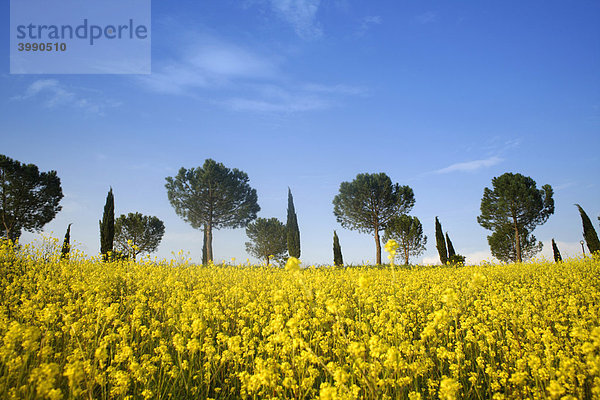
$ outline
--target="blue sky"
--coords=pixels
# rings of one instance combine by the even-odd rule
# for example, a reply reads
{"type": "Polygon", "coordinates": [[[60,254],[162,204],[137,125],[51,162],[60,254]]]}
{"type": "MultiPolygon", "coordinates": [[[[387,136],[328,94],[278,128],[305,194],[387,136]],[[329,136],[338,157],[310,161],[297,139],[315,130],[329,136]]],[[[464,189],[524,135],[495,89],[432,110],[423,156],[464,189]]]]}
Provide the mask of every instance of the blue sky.
{"type": "MultiPolygon", "coordinates": [[[[6,31],[0,44],[3,61],[0,67],[0,154],[59,173],[65,195],[60,213],[44,230],[62,238],[67,225],[72,222],[72,238],[86,254],[99,252],[98,224],[109,186],[114,189],[116,215],[137,211],[163,219],[167,231],[156,255],[167,258],[182,248],[196,261],[200,259],[203,235],[178,218],[168,201],[164,185],[166,176],[174,176],[179,168],[201,166],[207,157],[247,172],[259,198],[260,216],[285,219],[288,185],[293,191],[300,229],[304,263],[331,263],[332,232],[337,229],[346,263],[375,262],[374,238],[341,228],[334,218],[332,202],[341,181],[351,181],[359,173],[386,172],[394,182],[413,187],[417,202],[411,214],[420,217],[429,240],[426,253],[415,261],[435,263],[434,219],[437,215],[458,251],[471,263],[491,258],[484,229],[476,223],[484,187],[491,187],[491,179],[506,172],[519,172],[555,189],[556,213],[533,233],[544,242],[543,255],[551,255],[550,239],[555,238],[563,254],[580,255],[581,225],[574,203],[581,203],[599,229],[600,187],[597,180],[600,164],[600,1],[455,2],[439,1],[379,1],[375,2],[295,0],[202,1],[152,2],[152,75],[10,75],[9,70],[9,39],[6,31]]],[[[246,260],[244,229],[214,232],[215,259],[246,260]]],[[[1,24],[8,26],[10,9],[6,1],[1,8],[1,24]]],[[[26,242],[37,236],[25,233],[26,242]]]]}

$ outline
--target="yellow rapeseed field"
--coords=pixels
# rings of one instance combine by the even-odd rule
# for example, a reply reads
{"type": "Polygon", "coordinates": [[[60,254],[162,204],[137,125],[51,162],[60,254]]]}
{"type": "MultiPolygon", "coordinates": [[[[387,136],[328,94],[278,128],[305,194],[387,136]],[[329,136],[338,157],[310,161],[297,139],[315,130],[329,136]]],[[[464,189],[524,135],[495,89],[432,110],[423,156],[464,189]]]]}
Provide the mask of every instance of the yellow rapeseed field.
{"type": "Polygon", "coordinates": [[[547,262],[459,267],[417,267],[412,269],[363,267],[343,268],[289,265],[287,269],[262,266],[199,266],[181,262],[125,262],[105,263],[75,254],[68,261],[46,251],[36,252],[27,247],[17,250],[5,244],[0,250],[0,399],[193,399],[197,398],[390,399],[600,399],[600,258],[572,259],[560,264],[547,262]]]}

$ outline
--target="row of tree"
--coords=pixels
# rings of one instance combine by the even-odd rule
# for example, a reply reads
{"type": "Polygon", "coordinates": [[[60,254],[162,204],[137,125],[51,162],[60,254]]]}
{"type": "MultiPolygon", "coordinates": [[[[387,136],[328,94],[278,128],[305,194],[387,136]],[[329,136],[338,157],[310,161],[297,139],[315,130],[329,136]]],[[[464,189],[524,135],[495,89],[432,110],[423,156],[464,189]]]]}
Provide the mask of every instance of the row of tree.
{"type": "MultiPolygon", "coordinates": [[[[187,169],[181,168],[176,176],[166,178],[167,195],[177,214],[194,228],[203,230],[203,262],[213,261],[212,236],[213,229],[245,227],[250,241],[245,244],[249,253],[270,263],[272,258],[300,257],[300,235],[292,194],[288,188],[287,221],[286,225],[274,218],[256,218],[260,208],[258,204],[256,190],[250,187],[248,175],[241,170],[228,168],[208,158],[202,167],[187,169]]],[[[396,239],[405,262],[424,251],[427,241],[421,222],[415,217],[408,215],[415,203],[414,192],[410,187],[393,183],[385,173],[372,174],[358,174],[352,182],[341,182],[339,192],[333,199],[333,212],[338,222],[346,228],[374,235],[377,264],[381,264],[381,233],[386,239],[396,239]]],[[[493,256],[503,261],[521,261],[531,257],[541,250],[541,245],[532,233],[536,226],[543,224],[554,212],[553,190],[549,184],[538,189],[534,180],[520,174],[506,173],[492,179],[492,188],[485,188],[477,221],[481,226],[491,231],[488,240],[493,256]]],[[[37,232],[61,210],[59,203],[63,196],[60,181],[55,171],[40,172],[34,164],[23,164],[0,154],[0,228],[2,236],[16,241],[23,230],[37,232]]],[[[135,258],[139,253],[155,251],[164,233],[164,224],[156,217],[133,213],[114,219],[114,197],[111,189],[108,194],[100,226],[101,252],[106,259],[110,253],[135,258]]],[[[444,233],[436,216],[436,246],[442,263],[459,263],[464,261],[464,257],[456,253],[448,233],[444,233]]],[[[600,242],[589,218],[578,204],[584,228],[584,237],[590,252],[600,251],[600,242]]],[[[334,262],[340,266],[343,262],[338,236],[334,230],[334,262]]],[[[68,254],[70,235],[70,224],[65,237],[64,253],[68,254]]],[[[560,258],[560,253],[553,239],[554,258],[560,258]]]]}
{"type": "MultiPolygon", "coordinates": [[[[269,262],[271,257],[284,258],[286,243],[289,256],[300,256],[299,234],[296,216],[289,191],[288,220],[286,227],[275,218],[254,220],[260,208],[257,203],[256,192],[249,187],[247,175],[235,169],[231,171],[224,166],[212,160],[207,160],[202,168],[187,170],[182,168],[176,178],[166,177],[168,195],[177,213],[195,227],[203,227],[210,247],[213,228],[247,226],[247,233],[251,241],[245,244],[248,252],[269,262]]],[[[407,264],[410,256],[417,256],[424,251],[427,239],[423,234],[422,226],[418,218],[408,215],[415,203],[414,192],[410,187],[392,183],[391,179],[385,173],[373,174],[359,174],[352,182],[341,182],[338,194],[333,198],[334,214],[337,220],[343,227],[365,233],[374,234],[377,264],[381,264],[381,246],[380,233],[385,232],[384,239],[396,239],[407,264]]],[[[553,190],[549,184],[538,189],[534,180],[520,174],[507,173],[492,179],[492,188],[485,188],[480,208],[481,214],[477,219],[480,225],[493,233],[487,237],[493,255],[503,261],[519,262],[531,257],[541,250],[542,245],[532,233],[536,226],[543,224],[554,212],[553,190]]],[[[448,233],[444,233],[436,216],[436,246],[442,263],[464,263],[465,257],[456,253],[448,233]]],[[[336,231],[334,234],[334,263],[342,263],[341,249],[336,231]]],[[[586,242],[594,248],[593,239],[586,237],[586,242]]],[[[209,249],[208,261],[212,259],[212,249],[209,249]]]]}
{"type": "Polygon", "coordinates": [[[288,187],[288,197],[287,224],[285,225],[276,218],[259,218],[249,224],[246,229],[246,233],[250,241],[246,243],[246,251],[250,254],[260,259],[265,259],[267,265],[269,265],[272,258],[281,263],[287,256],[299,258],[301,253],[300,246],[300,234],[291,190],[288,187]]]}
{"type": "MultiPolygon", "coordinates": [[[[100,235],[100,252],[105,261],[122,258],[129,258],[135,261],[138,255],[142,253],[150,253],[155,251],[158,247],[161,241],[165,231],[164,223],[158,218],[154,216],[147,216],[137,212],[125,215],[123,214],[115,220],[114,215],[114,197],[112,188],[109,189],[106,200],[102,219],[99,221],[100,235]]],[[[68,249],[68,240],[70,232],[68,228],[63,247],[63,255],[68,249]]]]}

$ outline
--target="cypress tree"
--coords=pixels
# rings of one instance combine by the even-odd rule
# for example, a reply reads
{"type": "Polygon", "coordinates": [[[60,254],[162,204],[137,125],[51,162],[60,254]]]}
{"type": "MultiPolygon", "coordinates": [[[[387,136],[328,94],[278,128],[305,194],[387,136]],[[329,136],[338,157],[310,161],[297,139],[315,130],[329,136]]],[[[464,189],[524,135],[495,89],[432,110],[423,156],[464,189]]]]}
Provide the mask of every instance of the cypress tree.
{"type": "Polygon", "coordinates": [[[559,250],[555,242],[554,237],[552,240],[552,246],[554,259],[556,263],[562,261],[562,258],[559,250]]]}
{"type": "Polygon", "coordinates": [[[290,257],[300,258],[300,235],[297,221],[297,217],[290,188],[288,188],[288,198],[287,219],[287,223],[286,227],[287,231],[287,242],[288,252],[290,257]]]}
{"type": "Polygon", "coordinates": [[[333,243],[333,247],[334,265],[337,266],[342,266],[343,264],[343,260],[340,243],[339,244],[339,239],[335,230],[334,229],[333,243]]]}
{"type": "Polygon", "coordinates": [[[114,197],[111,187],[107,196],[102,220],[99,222],[100,228],[100,250],[104,261],[108,261],[108,253],[113,251],[113,243],[115,230],[114,227],[114,197]]]}
{"type": "Polygon", "coordinates": [[[70,247],[70,226],[73,224],[69,223],[68,226],[64,239],[61,251],[61,259],[66,259],[69,257],[70,247]]]}
{"type": "Polygon", "coordinates": [[[446,246],[445,238],[442,229],[442,227],[436,215],[435,220],[435,227],[436,245],[442,265],[446,264],[448,260],[448,254],[446,246]]]}
{"type": "Polygon", "coordinates": [[[456,253],[452,243],[449,236],[447,232],[445,236],[448,254],[448,262],[449,262],[454,265],[460,264],[464,264],[465,262],[466,257],[456,253]]]}
{"type": "Polygon", "coordinates": [[[575,204],[579,211],[581,216],[583,227],[583,235],[590,253],[592,254],[600,250],[600,243],[599,239],[590,219],[587,215],[583,209],[579,204],[575,204]]]}
{"type": "Polygon", "coordinates": [[[455,254],[456,254],[452,243],[449,237],[448,233],[447,231],[445,236],[446,240],[448,254],[448,258],[450,261],[455,254]]]}

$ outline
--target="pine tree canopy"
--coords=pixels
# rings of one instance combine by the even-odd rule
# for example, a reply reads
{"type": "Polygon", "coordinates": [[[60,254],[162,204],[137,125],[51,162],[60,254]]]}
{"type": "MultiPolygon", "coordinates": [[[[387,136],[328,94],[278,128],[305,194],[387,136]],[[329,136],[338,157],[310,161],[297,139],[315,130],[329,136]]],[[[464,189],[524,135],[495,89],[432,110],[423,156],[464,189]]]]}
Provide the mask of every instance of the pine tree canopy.
{"type": "Polygon", "coordinates": [[[260,210],[257,200],[256,190],[250,187],[248,175],[244,172],[237,169],[229,169],[222,164],[208,158],[201,167],[187,169],[181,168],[175,177],[166,177],[166,187],[169,200],[175,211],[182,219],[196,229],[204,229],[206,240],[206,247],[207,261],[213,261],[212,238],[212,229],[246,227],[257,215],[260,210]]]}
{"type": "Polygon", "coordinates": [[[14,241],[19,238],[23,230],[31,232],[40,232],[44,225],[51,221],[62,208],[59,203],[63,196],[60,180],[55,171],[44,172],[40,173],[38,167],[32,164],[23,164],[4,155],[0,155],[0,235],[14,241]]]}
{"type": "Polygon", "coordinates": [[[535,227],[546,222],[550,215],[554,213],[554,206],[553,191],[550,185],[544,185],[541,189],[537,189],[536,183],[532,178],[516,173],[507,173],[492,179],[493,190],[485,187],[480,209],[482,214],[476,219],[482,227],[495,232],[488,239],[493,255],[495,247],[497,254],[510,254],[514,248],[515,259],[510,261],[523,261],[525,253],[540,250],[541,246],[536,245],[534,236],[529,236],[535,227]],[[502,243],[503,240],[513,240],[514,244],[502,243]],[[508,233],[511,228],[514,233],[508,233]]]}
{"type": "Polygon", "coordinates": [[[374,234],[376,245],[376,263],[381,265],[381,246],[379,233],[384,230],[389,222],[393,217],[408,213],[413,207],[415,202],[413,190],[408,186],[402,186],[392,183],[391,179],[384,173],[370,174],[363,173],[357,175],[353,182],[341,182],[338,194],[333,199],[334,211],[337,220],[343,227],[361,232],[374,234]]]}

